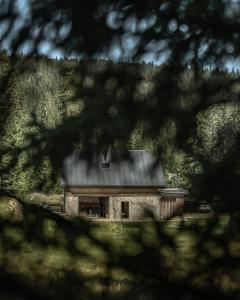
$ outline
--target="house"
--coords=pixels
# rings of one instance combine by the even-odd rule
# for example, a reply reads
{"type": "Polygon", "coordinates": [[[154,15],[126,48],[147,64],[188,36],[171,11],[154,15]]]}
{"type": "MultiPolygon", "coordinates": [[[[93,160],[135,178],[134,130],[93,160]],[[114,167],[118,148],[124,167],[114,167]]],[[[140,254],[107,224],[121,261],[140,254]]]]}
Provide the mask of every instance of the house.
{"type": "Polygon", "coordinates": [[[128,158],[124,158],[120,155],[120,151],[111,151],[109,150],[106,157],[102,155],[95,157],[92,163],[80,157],[77,151],[65,159],[64,166],[63,178],[61,183],[64,188],[64,201],[65,211],[67,214],[76,216],[80,214],[86,215],[90,217],[101,218],[118,221],[122,220],[139,221],[149,218],[149,211],[158,220],[166,218],[175,215],[181,215],[183,211],[183,207],[185,191],[178,189],[166,189],[162,166],[156,160],[153,155],[144,150],[134,150],[128,151],[128,158]]]}

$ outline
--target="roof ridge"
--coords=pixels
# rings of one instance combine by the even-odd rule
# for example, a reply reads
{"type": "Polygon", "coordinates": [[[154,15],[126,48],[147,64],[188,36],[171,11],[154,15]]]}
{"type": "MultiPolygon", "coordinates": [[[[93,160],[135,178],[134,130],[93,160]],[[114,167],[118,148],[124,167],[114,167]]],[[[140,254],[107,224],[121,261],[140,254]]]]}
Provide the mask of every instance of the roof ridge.
{"type": "Polygon", "coordinates": [[[132,149],[130,150],[126,150],[129,151],[149,151],[145,149],[132,149]]]}

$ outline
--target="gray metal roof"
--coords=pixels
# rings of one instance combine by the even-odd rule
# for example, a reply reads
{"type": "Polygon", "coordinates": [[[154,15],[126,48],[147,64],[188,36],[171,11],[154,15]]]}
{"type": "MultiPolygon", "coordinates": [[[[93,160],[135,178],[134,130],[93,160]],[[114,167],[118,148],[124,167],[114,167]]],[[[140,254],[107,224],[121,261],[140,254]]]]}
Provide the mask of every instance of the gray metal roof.
{"type": "Polygon", "coordinates": [[[64,186],[156,186],[163,187],[165,186],[165,182],[161,165],[156,163],[156,158],[148,152],[144,150],[132,150],[128,151],[129,157],[131,159],[124,159],[116,160],[112,159],[112,151],[109,151],[105,160],[102,154],[97,158],[93,164],[89,164],[87,160],[80,158],[78,153],[75,153],[65,159],[63,171],[63,177],[60,183],[64,186]],[[110,162],[110,169],[103,169],[101,166],[101,162],[110,162]]]}

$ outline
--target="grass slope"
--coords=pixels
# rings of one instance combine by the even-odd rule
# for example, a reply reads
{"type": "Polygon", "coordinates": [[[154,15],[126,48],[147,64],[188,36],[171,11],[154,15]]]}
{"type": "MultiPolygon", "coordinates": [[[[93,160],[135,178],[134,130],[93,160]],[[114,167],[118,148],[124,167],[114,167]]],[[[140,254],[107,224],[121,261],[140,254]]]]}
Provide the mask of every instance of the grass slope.
{"type": "Polygon", "coordinates": [[[195,300],[200,293],[206,293],[204,300],[209,298],[211,294],[229,297],[239,293],[240,268],[238,263],[240,256],[240,239],[238,223],[232,221],[229,217],[206,220],[190,221],[183,223],[179,221],[170,221],[161,224],[153,222],[149,223],[131,223],[127,224],[113,223],[95,223],[79,218],[70,221],[41,208],[23,203],[18,203],[18,210],[12,209],[10,204],[16,200],[4,197],[0,199],[0,266],[2,285],[0,299],[107,299],[157,299],[160,291],[164,300],[165,293],[173,298],[178,294],[192,293],[195,300]]]}

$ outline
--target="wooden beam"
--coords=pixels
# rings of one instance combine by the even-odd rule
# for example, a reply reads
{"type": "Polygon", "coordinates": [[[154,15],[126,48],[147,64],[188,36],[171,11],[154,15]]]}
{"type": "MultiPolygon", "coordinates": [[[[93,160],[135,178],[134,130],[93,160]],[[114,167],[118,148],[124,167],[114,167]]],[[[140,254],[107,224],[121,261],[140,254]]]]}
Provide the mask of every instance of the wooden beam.
{"type": "Polygon", "coordinates": [[[159,194],[159,187],[65,187],[65,192],[68,192],[81,195],[100,195],[104,196],[113,195],[117,195],[142,194],[159,194]]]}

